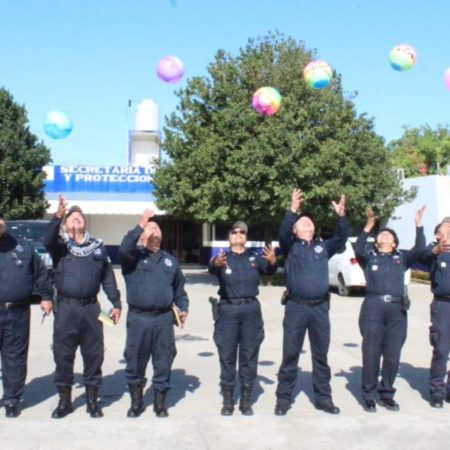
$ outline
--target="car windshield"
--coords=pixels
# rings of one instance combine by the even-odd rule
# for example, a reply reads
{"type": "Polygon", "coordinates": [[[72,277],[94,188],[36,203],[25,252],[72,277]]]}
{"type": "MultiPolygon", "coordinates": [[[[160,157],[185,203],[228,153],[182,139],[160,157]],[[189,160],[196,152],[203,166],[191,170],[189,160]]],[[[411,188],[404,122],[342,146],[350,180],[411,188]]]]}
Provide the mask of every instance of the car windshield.
{"type": "Polygon", "coordinates": [[[36,243],[43,243],[47,232],[48,227],[46,223],[8,223],[8,232],[15,237],[19,237],[31,242],[36,243]]]}

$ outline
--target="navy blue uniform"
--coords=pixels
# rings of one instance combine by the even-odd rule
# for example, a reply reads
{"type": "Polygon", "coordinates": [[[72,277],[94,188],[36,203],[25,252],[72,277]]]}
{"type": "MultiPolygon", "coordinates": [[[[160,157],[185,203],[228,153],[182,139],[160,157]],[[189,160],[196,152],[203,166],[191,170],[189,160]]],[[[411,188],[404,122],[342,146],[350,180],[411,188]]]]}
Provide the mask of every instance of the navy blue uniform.
{"type": "Polygon", "coordinates": [[[44,300],[51,300],[53,296],[53,290],[49,273],[40,258],[28,242],[6,233],[0,237],[0,346],[4,404],[13,405],[18,403],[23,393],[27,371],[27,359],[29,343],[30,321],[30,306],[29,299],[35,286],[37,291],[44,300]]]}
{"type": "Polygon", "coordinates": [[[421,256],[420,261],[428,266],[430,270],[431,280],[431,289],[434,296],[433,300],[430,306],[431,317],[430,338],[430,342],[433,348],[429,379],[429,387],[430,397],[432,401],[441,401],[446,398],[450,398],[450,377],[445,381],[447,370],[447,363],[450,352],[450,253],[441,253],[437,256],[432,253],[432,248],[437,244],[433,242],[421,256]]]}
{"type": "Polygon", "coordinates": [[[317,239],[309,243],[304,240],[295,238],[292,229],[299,216],[290,211],[285,217],[281,225],[279,236],[279,241],[286,259],[285,266],[289,299],[286,305],[283,323],[283,359],[278,373],[277,402],[280,407],[285,408],[290,406],[297,377],[297,367],[306,332],[308,330],[312,356],[312,376],[315,396],[317,405],[327,404],[331,399],[331,372],[327,361],[327,357],[330,341],[328,260],[338,251],[345,246],[348,233],[347,219],[344,217],[338,218],[335,235],[330,239],[325,241],[317,239]]]}
{"type": "Polygon", "coordinates": [[[227,268],[214,266],[215,258],[210,261],[208,271],[217,276],[220,286],[218,293],[220,297],[218,318],[215,323],[214,330],[214,340],[218,349],[221,370],[220,381],[223,386],[234,386],[235,380],[237,356],[239,361],[239,376],[241,385],[252,385],[257,375],[257,365],[259,349],[264,337],[264,330],[260,304],[257,298],[259,291],[260,274],[274,274],[277,266],[272,266],[268,261],[252,251],[246,250],[242,253],[227,252],[227,268]]]}
{"type": "Polygon", "coordinates": [[[50,222],[45,244],[52,257],[54,266],[54,278],[57,294],[54,323],[53,348],[56,367],[54,381],[57,386],[71,386],[73,382],[73,369],[76,351],[79,345],[84,364],[83,378],[86,386],[100,387],[102,376],[101,368],[104,356],[104,348],[103,325],[98,319],[101,309],[97,299],[101,285],[114,308],[121,309],[120,295],[117,286],[112,266],[102,243],[91,239],[87,242],[77,247],[79,252],[71,251],[68,245],[59,238],[61,220],[55,217],[50,222]]]}
{"type": "Polygon", "coordinates": [[[419,258],[420,254],[425,248],[425,239],[422,227],[416,229],[416,239],[415,246],[409,251],[395,250],[391,253],[381,253],[367,246],[368,233],[363,231],[358,238],[355,249],[355,253],[359,263],[364,271],[366,281],[365,298],[360,311],[359,324],[361,334],[363,338],[362,345],[363,366],[362,373],[362,385],[363,397],[367,402],[376,400],[377,390],[381,399],[393,399],[396,390],[393,386],[399,365],[401,350],[406,339],[407,331],[407,313],[404,305],[405,297],[405,273],[419,258]],[[381,381],[378,385],[381,355],[383,360],[381,381]]]}
{"type": "Polygon", "coordinates": [[[145,376],[148,361],[152,356],[153,370],[153,386],[156,391],[165,392],[170,388],[170,379],[172,363],[176,355],[172,308],[173,303],[182,311],[188,311],[189,302],[184,287],[185,280],[177,260],[167,252],[160,250],[155,253],[137,244],[144,229],[138,225],[124,237],[120,246],[119,253],[122,271],[126,284],[128,309],[127,322],[127,334],[125,356],[127,362],[126,373],[128,385],[144,386],[147,380],[145,376]]]}

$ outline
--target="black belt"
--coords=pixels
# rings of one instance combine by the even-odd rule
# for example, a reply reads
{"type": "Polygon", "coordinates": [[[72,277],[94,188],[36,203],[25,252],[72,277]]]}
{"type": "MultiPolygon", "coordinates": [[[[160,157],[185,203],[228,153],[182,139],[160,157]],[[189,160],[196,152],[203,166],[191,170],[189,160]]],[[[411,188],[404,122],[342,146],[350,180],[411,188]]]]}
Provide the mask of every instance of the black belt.
{"type": "Polygon", "coordinates": [[[157,316],[171,311],[171,309],[144,309],[138,308],[132,305],[128,305],[129,312],[130,311],[131,311],[135,313],[147,315],[152,316],[157,316]]]}
{"type": "Polygon", "coordinates": [[[20,302],[0,302],[0,310],[4,310],[21,309],[27,309],[30,305],[29,301],[24,301],[20,302]]]}
{"type": "Polygon", "coordinates": [[[57,301],[63,303],[69,304],[72,305],[80,305],[84,306],[90,304],[96,303],[97,301],[97,297],[92,297],[79,299],[63,297],[58,297],[57,301]]]}
{"type": "Polygon", "coordinates": [[[318,299],[305,299],[297,297],[292,297],[291,295],[288,299],[288,301],[292,301],[295,303],[301,304],[305,304],[309,306],[315,306],[320,304],[328,300],[328,295],[318,299]]]}
{"type": "Polygon", "coordinates": [[[256,297],[243,297],[239,298],[220,298],[219,306],[220,305],[227,304],[238,305],[242,305],[251,303],[257,300],[256,297]]]}
{"type": "Polygon", "coordinates": [[[450,302],[450,296],[448,295],[435,295],[434,298],[434,300],[446,302],[450,302]]]}
{"type": "Polygon", "coordinates": [[[369,294],[370,297],[378,298],[377,299],[387,303],[401,303],[404,299],[404,297],[402,296],[382,295],[373,295],[369,294]]]}

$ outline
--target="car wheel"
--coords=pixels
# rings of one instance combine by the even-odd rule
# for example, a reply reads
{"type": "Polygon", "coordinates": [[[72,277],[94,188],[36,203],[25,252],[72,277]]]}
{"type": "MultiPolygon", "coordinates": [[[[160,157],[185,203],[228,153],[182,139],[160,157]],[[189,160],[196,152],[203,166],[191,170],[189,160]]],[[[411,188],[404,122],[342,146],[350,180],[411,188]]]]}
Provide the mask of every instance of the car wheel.
{"type": "Polygon", "coordinates": [[[339,274],[338,277],[338,294],[341,296],[350,296],[351,292],[351,290],[347,285],[346,287],[345,281],[342,274],[339,274]]]}

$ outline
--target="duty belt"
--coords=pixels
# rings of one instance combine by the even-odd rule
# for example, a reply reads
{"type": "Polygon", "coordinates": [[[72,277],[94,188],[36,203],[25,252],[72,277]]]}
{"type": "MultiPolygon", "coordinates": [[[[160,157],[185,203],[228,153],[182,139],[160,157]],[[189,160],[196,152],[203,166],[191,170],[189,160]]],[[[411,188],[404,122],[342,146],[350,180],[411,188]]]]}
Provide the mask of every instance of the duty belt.
{"type": "Polygon", "coordinates": [[[172,310],[170,309],[142,309],[129,304],[128,307],[129,311],[140,314],[152,316],[157,316],[168,312],[172,310]]]}
{"type": "Polygon", "coordinates": [[[371,295],[369,296],[374,297],[384,302],[389,303],[400,303],[403,301],[404,297],[400,296],[384,295],[371,295]]]}
{"type": "Polygon", "coordinates": [[[57,300],[59,304],[59,302],[66,303],[72,305],[80,305],[84,306],[90,304],[96,303],[97,301],[97,297],[91,297],[79,299],[74,298],[62,297],[58,297],[57,300]]]}
{"type": "Polygon", "coordinates": [[[21,302],[0,302],[0,310],[4,310],[21,309],[25,309],[29,307],[30,305],[29,301],[23,301],[21,302]]]}
{"type": "Polygon", "coordinates": [[[241,297],[239,298],[220,298],[220,300],[219,304],[221,305],[225,304],[240,305],[248,304],[253,302],[257,300],[256,297],[241,297]]]}
{"type": "Polygon", "coordinates": [[[288,300],[288,301],[292,301],[299,304],[305,304],[309,306],[315,306],[320,304],[328,300],[328,295],[324,296],[324,297],[316,299],[307,299],[296,297],[290,296],[288,300]]]}
{"type": "Polygon", "coordinates": [[[434,300],[446,302],[450,302],[450,295],[435,295],[434,298],[434,300]]]}

